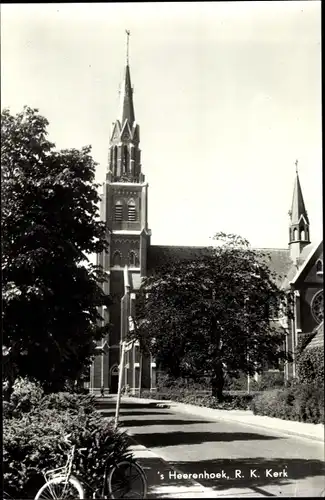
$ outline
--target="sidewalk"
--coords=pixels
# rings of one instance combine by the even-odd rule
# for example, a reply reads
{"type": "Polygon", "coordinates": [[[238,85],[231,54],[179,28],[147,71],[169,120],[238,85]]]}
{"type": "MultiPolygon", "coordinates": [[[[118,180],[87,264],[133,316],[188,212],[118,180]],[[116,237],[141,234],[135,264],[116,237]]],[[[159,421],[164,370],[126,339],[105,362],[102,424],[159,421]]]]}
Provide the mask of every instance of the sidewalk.
{"type": "Polygon", "coordinates": [[[324,442],[324,424],[316,424],[299,422],[286,420],[264,416],[254,415],[252,411],[248,410],[222,410],[206,408],[188,404],[169,401],[163,401],[139,398],[131,397],[123,397],[123,401],[131,400],[135,403],[143,404],[156,403],[158,406],[163,405],[167,405],[177,411],[218,421],[219,420],[237,422],[241,424],[258,428],[268,429],[286,434],[318,441],[324,442]]]}
{"type": "MultiPolygon", "coordinates": [[[[122,429],[127,431],[129,442],[129,448],[133,455],[146,474],[148,486],[147,498],[152,500],[162,498],[166,499],[171,498],[216,498],[216,492],[196,482],[192,479],[188,479],[180,476],[177,477],[178,471],[148,448],[140,444],[133,438],[132,433],[125,429],[122,429]]],[[[97,398],[98,410],[105,414],[105,411],[99,407],[109,405],[113,411],[108,419],[112,418],[115,413],[116,395],[110,395],[103,398],[101,397],[97,398]]],[[[145,400],[126,397],[122,397],[121,404],[125,403],[133,403],[141,405],[150,404],[148,405],[156,407],[156,401],[149,400],[145,400]]]]}
{"type": "MultiPolygon", "coordinates": [[[[278,496],[267,491],[263,488],[255,487],[248,485],[231,485],[230,488],[218,490],[197,482],[193,478],[189,478],[190,474],[184,474],[184,470],[180,473],[175,466],[167,462],[156,453],[154,449],[139,444],[133,436],[131,429],[125,428],[130,442],[130,448],[134,457],[146,473],[148,484],[147,499],[198,498],[215,498],[219,497],[228,498],[262,497],[269,496],[278,496]]],[[[210,409],[171,401],[136,398],[123,396],[121,402],[124,409],[131,408],[130,413],[142,405],[148,409],[161,408],[168,408],[172,411],[188,414],[217,422],[221,420],[257,428],[263,428],[271,431],[324,442],[324,426],[287,421],[265,417],[256,416],[250,411],[231,410],[231,411],[210,409]]],[[[105,406],[109,405],[110,418],[112,418],[116,402],[116,396],[112,395],[108,398],[97,400],[105,406]]],[[[102,413],[106,413],[104,408],[102,413]]]]}
{"type": "Polygon", "coordinates": [[[130,448],[134,457],[143,469],[146,475],[148,484],[148,493],[146,498],[150,499],[167,498],[209,498],[217,496],[215,491],[198,483],[193,480],[182,478],[177,479],[177,470],[147,448],[137,443],[129,433],[129,438],[131,443],[130,448]]]}

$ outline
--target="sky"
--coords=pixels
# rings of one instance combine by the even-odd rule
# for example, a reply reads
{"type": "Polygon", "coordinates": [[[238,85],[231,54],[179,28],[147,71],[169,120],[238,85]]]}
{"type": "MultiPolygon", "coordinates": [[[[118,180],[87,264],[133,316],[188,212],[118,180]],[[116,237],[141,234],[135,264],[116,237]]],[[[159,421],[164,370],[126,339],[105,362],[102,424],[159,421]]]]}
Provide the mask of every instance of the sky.
{"type": "Polygon", "coordinates": [[[140,126],[143,171],[149,184],[149,226],[152,231],[152,245],[205,245],[211,243],[210,237],[219,231],[238,234],[246,238],[253,246],[261,248],[287,248],[289,218],[297,159],[304,198],[310,221],[311,238],[314,243],[322,236],[321,32],[321,1],[244,2],[24,4],[2,4],[1,12],[1,108],[10,107],[12,114],[21,111],[24,105],[37,108],[49,121],[49,138],[59,148],[80,148],[90,143],[97,166],[96,181],[104,182],[112,124],[118,115],[118,91],[125,65],[126,43],[125,29],[130,30],[130,63],[136,119],[140,126]]]}

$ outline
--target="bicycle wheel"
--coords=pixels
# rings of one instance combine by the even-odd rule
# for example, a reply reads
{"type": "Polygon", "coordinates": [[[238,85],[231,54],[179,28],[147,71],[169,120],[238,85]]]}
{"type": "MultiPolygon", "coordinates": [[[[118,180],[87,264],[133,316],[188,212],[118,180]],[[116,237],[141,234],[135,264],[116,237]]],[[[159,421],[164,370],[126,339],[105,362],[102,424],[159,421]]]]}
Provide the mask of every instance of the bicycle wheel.
{"type": "Polygon", "coordinates": [[[140,466],[134,462],[130,461],[122,461],[112,468],[108,477],[108,486],[110,498],[114,499],[123,498],[134,499],[138,498],[145,499],[147,494],[147,480],[144,472],[140,466]]]}
{"type": "Polygon", "coordinates": [[[53,500],[84,499],[84,491],[82,486],[78,480],[72,477],[71,476],[67,483],[65,476],[60,476],[50,480],[42,486],[35,497],[35,500],[53,500]]]}

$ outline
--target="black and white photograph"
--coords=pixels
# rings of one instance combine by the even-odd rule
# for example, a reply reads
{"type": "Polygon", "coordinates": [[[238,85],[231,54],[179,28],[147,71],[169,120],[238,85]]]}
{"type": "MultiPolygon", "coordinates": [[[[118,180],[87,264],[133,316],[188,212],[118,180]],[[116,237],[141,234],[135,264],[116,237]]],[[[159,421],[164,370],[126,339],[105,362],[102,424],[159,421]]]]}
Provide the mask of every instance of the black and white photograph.
{"type": "Polygon", "coordinates": [[[1,175],[3,498],[9,500],[231,498],[270,497],[325,497],[324,430],[324,346],[321,22],[321,0],[283,1],[40,3],[3,3],[1,7],[1,175]]]}

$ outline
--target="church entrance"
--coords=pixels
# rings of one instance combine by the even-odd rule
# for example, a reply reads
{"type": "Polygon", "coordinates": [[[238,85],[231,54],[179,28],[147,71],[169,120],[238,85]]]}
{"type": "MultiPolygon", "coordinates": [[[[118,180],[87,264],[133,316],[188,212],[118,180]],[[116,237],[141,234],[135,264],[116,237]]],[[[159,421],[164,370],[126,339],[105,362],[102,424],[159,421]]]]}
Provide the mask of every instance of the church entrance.
{"type": "Polygon", "coordinates": [[[110,393],[113,394],[117,394],[118,390],[118,389],[119,369],[117,364],[114,364],[110,371],[110,393]]]}

